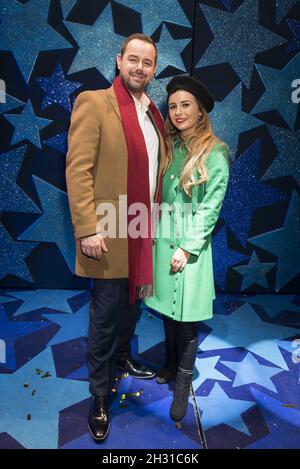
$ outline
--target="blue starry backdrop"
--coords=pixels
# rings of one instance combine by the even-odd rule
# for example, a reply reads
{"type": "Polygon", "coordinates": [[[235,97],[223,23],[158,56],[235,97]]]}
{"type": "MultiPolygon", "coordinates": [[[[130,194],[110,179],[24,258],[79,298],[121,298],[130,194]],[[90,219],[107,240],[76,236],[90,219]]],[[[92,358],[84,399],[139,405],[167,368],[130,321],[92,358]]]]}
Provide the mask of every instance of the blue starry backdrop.
{"type": "MultiPolygon", "coordinates": [[[[229,144],[231,165],[229,187],[213,237],[215,281],[219,292],[263,292],[299,293],[300,267],[300,131],[299,104],[300,94],[292,83],[300,79],[300,0],[294,0],[76,0],[0,0],[0,79],[7,85],[0,93],[0,241],[1,245],[0,286],[6,288],[45,288],[85,289],[89,287],[88,281],[74,277],[75,251],[64,174],[70,116],[75,97],[84,90],[108,87],[115,76],[115,58],[125,37],[134,32],[143,32],[152,36],[158,46],[159,58],[156,76],[149,89],[149,93],[165,114],[165,86],[175,74],[192,74],[207,84],[216,98],[216,105],[211,117],[216,134],[229,144]]],[[[253,365],[253,358],[249,353],[244,360],[253,365]]],[[[216,386],[211,393],[219,396],[221,390],[216,386]]],[[[238,373],[229,362],[224,365],[238,373]]]]}

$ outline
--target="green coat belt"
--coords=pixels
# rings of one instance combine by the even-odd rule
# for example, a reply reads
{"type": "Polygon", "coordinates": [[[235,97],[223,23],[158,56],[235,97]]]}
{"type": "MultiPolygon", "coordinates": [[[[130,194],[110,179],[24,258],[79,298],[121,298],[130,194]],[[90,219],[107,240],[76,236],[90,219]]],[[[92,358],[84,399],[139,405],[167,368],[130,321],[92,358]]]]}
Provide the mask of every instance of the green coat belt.
{"type": "Polygon", "coordinates": [[[179,186],[180,172],[185,155],[178,141],[175,145],[173,162],[163,178],[163,207],[153,243],[154,296],[144,300],[147,306],[177,321],[198,321],[210,319],[212,315],[212,303],[215,297],[211,240],[211,234],[217,221],[225,194],[229,175],[228,152],[227,147],[222,144],[218,144],[213,147],[206,161],[208,176],[208,182],[193,187],[191,198],[179,186]],[[192,254],[182,272],[172,273],[170,264],[173,254],[179,246],[192,254]]]}

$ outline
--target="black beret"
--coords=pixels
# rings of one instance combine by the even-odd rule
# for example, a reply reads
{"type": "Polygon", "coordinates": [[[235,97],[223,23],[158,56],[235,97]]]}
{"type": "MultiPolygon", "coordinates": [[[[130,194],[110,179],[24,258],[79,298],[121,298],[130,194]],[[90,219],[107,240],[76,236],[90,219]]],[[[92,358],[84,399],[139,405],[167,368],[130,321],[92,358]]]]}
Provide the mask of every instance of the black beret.
{"type": "Polygon", "coordinates": [[[179,90],[184,90],[189,92],[195,96],[201,103],[208,113],[211,112],[214,106],[215,102],[213,97],[210,93],[205,85],[194,77],[183,75],[179,75],[173,77],[170,81],[166,87],[168,98],[172,94],[179,90]]]}

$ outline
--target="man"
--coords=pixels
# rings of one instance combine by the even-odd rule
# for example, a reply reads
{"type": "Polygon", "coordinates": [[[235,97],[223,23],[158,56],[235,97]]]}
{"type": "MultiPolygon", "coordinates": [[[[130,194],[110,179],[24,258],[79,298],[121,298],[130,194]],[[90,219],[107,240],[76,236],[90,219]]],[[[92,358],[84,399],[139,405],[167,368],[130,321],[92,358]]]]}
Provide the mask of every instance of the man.
{"type": "Polygon", "coordinates": [[[151,202],[161,202],[161,176],[165,155],[162,117],[144,92],[146,87],[153,77],[156,69],[157,49],[151,38],[142,34],[133,34],[124,41],[121,52],[117,57],[118,76],[111,87],[105,90],[83,92],[77,97],[71,119],[66,174],[69,200],[76,241],[76,275],[93,278],[93,284],[89,328],[89,376],[92,399],[88,422],[91,434],[97,442],[106,438],[109,428],[108,400],[117,368],[138,378],[149,379],[154,377],[153,371],[132,360],[130,341],[134,333],[138,311],[136,300],[150,292],[153,284],[151,224],[151,202]],[[129,226],[133,218],[132,207],[139,203],[146,207],[147,236],[130,236],[129,226]],[[99,220],[107,203],[115,209],[117,224],[116,236],[105,237],[99,227],[99,220]],[[125,216],[126,236],[119,234],[124,217],[121,213],[123,208],[120,197],[127,196],[128,211],[125,216]]]}

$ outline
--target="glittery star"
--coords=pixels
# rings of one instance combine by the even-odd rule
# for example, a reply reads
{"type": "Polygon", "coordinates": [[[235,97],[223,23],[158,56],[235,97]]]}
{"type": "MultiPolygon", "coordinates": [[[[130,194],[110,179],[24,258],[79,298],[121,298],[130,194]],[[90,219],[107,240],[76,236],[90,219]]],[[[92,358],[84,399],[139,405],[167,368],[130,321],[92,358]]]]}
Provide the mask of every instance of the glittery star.
{"type": "Polygon", "coordinates": [[[273,126],[268,126],[273,139],[278,150],[278,154],[273,161],[261,179],[267,180],[285,176],[290,176],[294,178],[296,182],[300,185],[300,131],[295,132],[287,129],[278,128],[273,126]]]}
{"type": "Polygon", "coordinates": [[[258,4],[258,0],[244,0],[240,6],[232,13],[201,5],[202,10],[214,35],[214,39],[202,56],[196,66],[208,66],[220,63],[229,62],[246,85],[249,86],[253,67],[255,60],[256,54],[284,43],[287,40],[259,25],[258,4]]]}
{"type": "Polygon", "coordinates": [[[14,374],[0,374],[0,386],[13,399],[14,405],[10,405],[7,399],[0,399],[0,432],[6,432],[27,448],[53,449],[58,447],[59,425],[60,412],[64,409],[89,397],[88,383],[61,378],[57,378],[51,348],[46,349],[19,369],[14,374]],[[44,378],[36,373],[36,369],[48,371],[51,376],[44,378]],[[31,414],[31,420],[27,420],[27,414],[31,414]],[[41,421],[45,423],[41,433],[41,421]],[[24,388],[24,382],[29,384],[28,388],[24,388]],[[33,397],[31,393],[34,388],[36,391],[33,397]]]}
{"type": "MultiPolygon", "coordinates": [[[[65,313],[73,313],[73,312],[68,302],[74,295],[74,291],[70,290],[61,290],[37,289],[39,290],[21,291],[13,292],[12,296],[20,300],[23,300],[23,303],[14,314],[14,318],[29,312],[35,311],[39,309],[52,309],[56,311],[61,311],[65,313]]],[[[78,291],[76,294],[82,293],[82,291],[78,291]]]]}
{"type": "Polygon", "coordinates": [[[170,80],[170,77],[166,77],[168,78],[156,79],[156,78],[152,80],[147,89],[147,93],[151,99],[152,99],[163,114],[166,114],[167,106],[167,102],[166,104],[167,99],[166,86],[170,80]]]}
{"type": "Polygon", "coordinates": [[[233,250],[228,247],[227,236],[227,229],[225,225],[213,238],[213,256],[214,276],[216,284],[225,290],[226,277],[228,269],[234,265],[244,260],[248,259],[248,256],[233,250]]]}
{"type": "Polygon", "coordinates": [[[72,47],[47,21],[49,10],[50,0],[45,0],[41,3],[40,0],[31,0],[24,4],[14,1],[15,2],[8,1],[5,8],[0,25],[1,41],[0,50],[9,51],[13,53],[19,67],[26,81],[28,81],[33,69],[40,51],[46,51],[58,49],[64,49],[72,47]],[[32,29],[34,24],[34,30],[32,29]]]}
{"type": "Polygon", "coordinates": [[[221,356],[212,356],[214,357],[200,358],[196,358],[194,376],[198,377],[194,378],[192,384],[195,392],[205,381],[209,379],[213,380],[228,381],[230,382],[231,380],[220,372],[215,368],[221,356]]]}
{"type": "Polygon", "coordinates": [[[69,14],[75,5],[77,1],[78,0],[60,0],[62,10],[63,14],[63,17],[66,18],[69,14]]]}
{"type": "Polygon", "coordinates": [[[75,255],[75,250],[73,232],[68,202],[67,194],[63,191],[35,176],[33,178],[42,207],[43,213],[40,218],[36,221],[20,235],[18,239],[45,242],[51,242],[56,243],[70,270],[74,273],[75,255]]]}
{"type": "Polygon", "coordinates": [[[226,222],[230,228],[244,246],[246,245],[248,233],[250,227],[253,214],[257,208],[273,204],[281,200],[285,200],[286,196],[272,187],[268,186],[260,181],[259,169],[260,157],[260,141],[258,140],[248,148],[231,166],[229,183],[227,191],[220,215],[226,222]]]}
{"type": "Polygon", "coordinates": [[[289,43],[288,47],[286,51],[287,53],[295,51],[300,51],[300,22],[295,20],[289,19],[287,19],[287,23],[293,34],[293,38],[289,43]]]}
{"type": "Polygon", "coordinates": [[[242,347],[275,365],[288,371],[288,367],[279,349],[277,342],[279,339],[295,336],[299,331],[298,329],[264,322],[256,313],[254,309],[248,304],[244,304],[229,315],[216,315],[206,323],[213,331],[205,338],[201,344],[201,350],[205,351],[226,349],[236,347],[242,347]]]}
{"type": "Polygon", "coordinates": [[[6,153],[0,154],[0,178],[1,182],[0,187],[0,211],[28,212],[41,213],[38,208],[16,183],[26,150],[26,146],[22,146],[10,151],[6,153]]]}
{"type": "Polygon", "coordinates": [[[230,92],[222,102],[217,102],[214,109],[210,115],[216,135],[221,139],[229,146],[231,158],[234,160],[238,145],[239,137],[240,134],[258,126],[262,125],[260,121],[242,110],[242,85],[240,83],[230,92]],[[230,127],[228,124],[230,121],[230,127]]]}
{"type": "Polygon", "coordinates": [[[24,259],[28,257],[28,256],[37,244],[38,243],[32,243],[18,242],[14,241],[2,224],[0,224],[0,242],[2,254],[1,253],[0,274],[0,279],[4,278],[8,275],[13,275],[29,282],[33,282],[33,279],[27,266],[24,259]]]}
{"type": "Polygon", "coordinates": [[[278,315],[283,311],[287,311],[300,313],[300,307],[293,303],[296,297],[295,295],[275,295],[264,294],[260,295],[251,296],[247,298],[247,302],[250,304],[258,305],[262,306],[267,315],[272,318],[278,315]]]}
{"type": "Polygon", "coordinates": [[[5,93],[5,95],[4,102],[3,100],[2,103],[0,99],[0,111],[1,115],[3,113],[19,107],[23,106],[25,103],[5,93]]]}
{"type": "Polygon", "coordinates": [[[26,140],[30,141],[31,143],[41,149],[41,143],[39,133],[41,129],[42,129],[52,122],[51,120],[40,118],[36,116],[32,107],[30,100],[28,100],[21,114],[5,114],[6,119],[15,127],[12,140],[12,145],[21,141],[26,140]]]}
{"type": "Polygon", "coordinates": [[[50,147],[65,154],[67,153],[67,132],[63,132],[58,134],[43,141],[43,143],[50,147]]]}
{"type": "Polygon", "coordinates": [[[174,39],[170,34],[166,26],[163,25],[159,41],[157,43],[158,50],[157,75],[159,75],[163,70],[169,66],[175,67],[177,69],[186,71],[186,69],[180,54],[187,44],[189,43],[190,39],[174,39]]]}
{"type": "Polygon", "coordinates": [[[135,10],[141,13],[142,20],[143,32],[148,35],[152,35],[155,30],[160,26],[163,21],[166,21],[170,23],[174,23],[182,26],[191,27],[191,25],[178,1],[176,0],[149,0],[146,2],[143,0],[117,0],[117,2],[135,10]]]}
{"type": "Polygon", "coordinates": [[[204,397],[200,396],[196,396],[197,403],[202,413],[201,419],[204,430],[222,424],[228,425],[243,433],[250,435],[250,433],[241,415],[243,413],[255,405],[255,402],[243,400],[233,399],[229,398],[218,383],[216,383],[208,396],[204,397]]]}
{"type": "Polygon", "coordinates": [[[222,364],[233,370],[236,374],[232,387],[236,387],[254,383],[269,389],[274,392],[278,392],[274,384],[271,379],[274,376],[283,371],[280,369],[260,364],[256,358],[251,354],[247,353],[243,360],[238,362],[226,361],[221,361],[222,364]]]}
{"type": "Polygon", "coordinates": [[[255,65],[264,84],[265,91],[252,111],[252,113],[256,114],[277,109],[291,129],[293,129],[296,121],[298,106],[292,101],[291,96],[292,91],[291,84],[298,75],[298,71],[300,68],[300,52],[281,70],[275,69],[260,65],[255,65]]]}
{"type": "Polygon", "coordinates": [[[268,289],[268,283],[266,278],[266,274],[277,264],[275,263],[261,263],[255,251],[253,251],[249,263],[241,266],[233,267],[233,269],[243,276],[242,286],[241,289],[242,291],[255,284],[260,285],[268,289]]]}
{"type": "Polygon", "coordinates": [[[58,104],[64,108],[71,113],[71,108],[70,95],[83,85],[82,83],[71,81],[66,79],[62,68],[60,63],[56,67],[54,72],[50,78],[42,77],[36,79],[40,87],[44,90],[45,94],[42,104],[42,109],[45,109],[54,104],[58,104]]]}
{"type": "Polygon", "coordinates": [[[299,0],[276,0],[276,17],[277,23],[281,22],[281,21],[287,14],[292,8],[293,6],[299,2],[299,0]]]}
{"type": "Polygon", "coordinates": [[[250,238],[249,237],[249,242],[277,256],[278,260],[277,276],[276,281],[276,288],[277,292],[281,288],[297,275],[300,271],[300,198],[294,190],[290,203],[284,224],[284,227],[250,238]]]}
{"type": "Polygon", "coordinates": [[[5,352],[6,357],[4,365],[6,369],[15,370],[16,368],[16,356],[15,345],[18,340],[22,337],[29,335],[34,332],[36,332],[46,327],[49,327],[49,324],[36,321],[24,322],[26,321],[9,321],[6,315],[4,308],[0,304],[0,314],[1,336],[1,340],[4,340],[6,346],[5,348],[5,352]]]}
{"type": "Polygon", "coordinates": [[[85,304],[81,309],[72,315],[68,314],[43,314],[43,317],[61,326],[57,333],[48,344],[50,346],[78,338],[87,336],[88,323],[89,313],[89,304],[85,304]]]}
{"type": "Polygon", "coordinates": [[[96,68],[109,82],[113,81],[115,74],[115,69],[116,57],[120,50],[121,43],[124,38],[114,32],[114,25],[112,13],[111,4],[109,3],[92,26],[88,25],[74,23],[69,21],[63,21],[78,44],[79,49],[68,72],[68,74],[91,68],[96,68]]]}
{"type": "Polygon", "coordinates": [[[147,350],[151,348],[157,344],[164,341],[164,334],[162,321],[160,317],[152,312],[149,318],[149,311],[144,306],[139,321],[136,327],[136,333],[138,337],[138,353],[142,353],[147,350]]]}

